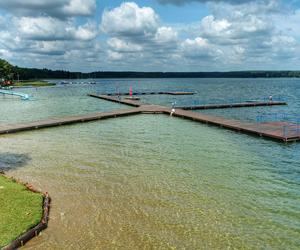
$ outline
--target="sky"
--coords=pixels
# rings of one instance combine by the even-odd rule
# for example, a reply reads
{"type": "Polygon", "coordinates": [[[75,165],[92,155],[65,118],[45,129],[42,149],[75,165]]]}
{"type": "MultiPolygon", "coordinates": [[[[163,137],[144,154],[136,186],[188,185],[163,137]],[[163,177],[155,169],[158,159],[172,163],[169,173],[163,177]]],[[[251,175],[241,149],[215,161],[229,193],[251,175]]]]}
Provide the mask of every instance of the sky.
{"type": "Polygon", "coordinates": [[[129,1],[109,0],[0,0],[0,57],[18,66],[88,72],[97,71],[228,71],[251,70],[300,70],[300,0],[142,0],[129,1]]]}

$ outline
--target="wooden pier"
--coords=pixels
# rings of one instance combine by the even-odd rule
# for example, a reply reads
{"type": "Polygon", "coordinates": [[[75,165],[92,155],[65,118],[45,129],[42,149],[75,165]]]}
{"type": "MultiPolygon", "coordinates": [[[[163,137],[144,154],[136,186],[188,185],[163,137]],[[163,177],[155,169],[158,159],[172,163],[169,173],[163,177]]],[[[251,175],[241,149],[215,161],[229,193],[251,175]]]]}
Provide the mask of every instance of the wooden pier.
{"type": "MultiPolygon", "coordinates": [[[[250,134],[275,140],[288,142],[289,141],[296,141],[300,140],[300,125],[291,123],[281,122],[259,123],[248,123],[236,120],[198,113],[187,110],[200,109],[222,109],[227,108],[250,107],[284,105],[288,104],[285,102],[267,101],[269,102],[254,101],[256,102],[249,102],[226,104],[220,104],[202,105],[196,106],[176,107],[176,112],[172,115],[175,117],[179,117],[195,121],[228,129],[243,133],[250,134]]],[[[100,95],[89,95],[94,97],[110,101],[117,102],[132,106],[140,107],[141,113],[161,113],[170,115],[171,111],[171,108],[157,105],[146,105],[141,102],[139,102],[128,100],[121,100],[110,96],[100,95]]]]}
{"type": "Polygon", "coordinates": [[[19,132],[32,130],[46,128],[72,124],[99,120],[111,118],[115,118],[124,116],[140,114],[142,110],[138,109],[128,109],[126,110],[120,110],[108,112],[102,112],[85,115],[73,116],[69,116],[61,118],[55,118],[26,123],[14,124],[0,125],[0,134],[16,133],[19,132]]]}
{"type": "MultiPolygon", "coordinates": [[[[14,133],[38,129],[72,124],[93,121],[111,118],[141,114],[163,114],[170,115],[171,111],[171,108],[163,106],[143,103],[138,101],[121,99],[111,96],[90,94],[89,96],[134,107],[135,108],[119,110],[108,112],[100,112],[91,114],[75,116],[71,116],[60,118],[55,118],[26,123],[7,125],[0,125],[0,134],[14,133]]],[[[232,130],[242,133],[250,134],[262,137],[285,142],[294,141],[300,141],[300,124],[295,124],[284,122],[254,123],[248,123],[236,120],[198,113],[186,110],[176,108],[176,110],[173,114],[174,117],[178,117],[202,123],[232,130]]],[[[273,105],[285,105],[287,104],[276,104],[273,105]]],[[[254,107],[253,103],[249,103],[254,107]]],[[[255,105],[257,106],[263,106],[261,105],[255,105]]],[[[262,105],[265,106],[270,106],[268,105],[262,105]]]]}
{"type": "MultiPolygon", "coordinates": [[[[145,91],[143,92],[132,92],[132,95],[194,95],[195,93],[196,92],[188,91],[145,91]]],[[[104,93],[100,95],[113,96],[124,96],[129,95],[129,92],[121,92],[117,93],[113,92],[115,93],[104,93]]]]}
{"type": "Polygon", "coordinates": [[[248,123],[236,120],[219,117],[197,113],[189,111],[177,109],[173,115],[173,116],[187,119],[199,122],[210,125],[212,125],[236,131],[242,133],[250,134],[275,140],[283,141],[287,142],[292,141],[296,141],[300,140],[300,124],[295,124],[284,122],[278,122],[256,123],[248,123]]]}
{"type": "Polygon", "coordinates": [[[287,103],[286,102],[270,101],[266,102],[260,101],[254,101],[252,102],[233,103],[223,104],[210,104],[202,105],[182,106],[177,106],[175,107],[180,109],[187,110],[197,110],[216,109],[234,108],[249,107],[268,106],[274,106],[283,105],[287,105],[287,103]]]}
{"type": "Polygon", "coordinates": [[[91,97],[92,97],[96,98],[113,102],[121,104],[123,104],[135,107],[140,107],[143,103],[139,102],[141,101],[133,100],[123,99],[116,97],[105,95],[91,94],[87,94],[91,97]]]}

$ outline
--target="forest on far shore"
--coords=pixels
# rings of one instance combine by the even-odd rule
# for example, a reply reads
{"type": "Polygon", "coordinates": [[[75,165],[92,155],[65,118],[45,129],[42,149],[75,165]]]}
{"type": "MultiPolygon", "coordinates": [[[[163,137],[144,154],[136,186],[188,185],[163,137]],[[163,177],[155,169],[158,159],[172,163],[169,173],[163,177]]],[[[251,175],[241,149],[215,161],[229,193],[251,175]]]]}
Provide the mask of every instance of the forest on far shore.
{"type": "Polygon", "coordinates": [[[13,66],[8,62],[0,58],[0,79],[11,80],[25,80],[48,79],[76,79],[99,78],[261,78],[296,77],[300,77],[300,71],[240,71],[218,72],[146,72],[124,71],[99,71],[87,73],[77,72],[73,72],[61,70],[57,70],[30,68],[24,68],[16,66],[13,66]]]}

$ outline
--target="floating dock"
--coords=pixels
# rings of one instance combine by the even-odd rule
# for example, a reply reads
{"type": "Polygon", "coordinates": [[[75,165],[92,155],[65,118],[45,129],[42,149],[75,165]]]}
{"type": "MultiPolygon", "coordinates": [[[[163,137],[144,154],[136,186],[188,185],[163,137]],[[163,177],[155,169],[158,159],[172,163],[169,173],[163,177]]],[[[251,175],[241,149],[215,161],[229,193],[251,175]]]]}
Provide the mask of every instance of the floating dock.
{"type": "Polygon", "coordinates": [[[218,104],[210,104],[202,105],[182,106],[176,106],[176,108],[177,108],[185,110],[197,110],[216,109],[234,108],[249,107],[268,106],[274,106],[283,105],[287,105],[287,103],[286,102],[272,101],[265,102],[261,101],[257,101],[253,102],[246,102],[238,103],[218,104]]]}
{"type": "MultiPolygon", "coordinates": [[[[144,92],[132,92],[132,95],[194,95],[195,93],[196,92],[188,91],[146,91],[144,92]]],[[[100,95],[115,96],[124,96],[129,95],[129,92],[121,92],[117,93],[113,92],[115,93],[104,93],[100,95]]]]}
{"type": "MultiPolygon", "coordinates": [[[[123,104],[135,107],[130,109],[96,113],[85,115],[75,116],[71,116],[60,118],[56,118],[27,123],[7,125],[0,125],[0,134],[14,133],[50,127],[60,126],[111,118],[141,114],[163,114],[170,115],[171,111],[171,108],[159,105],[145,104],[138,101],[128,100],[123,100],[110,96],[89,94],[89,96],[123,104]]],[[[232,130],[242,133],[250,134],[274,140],[287,142],[300,140],[300,124],[296,124],[284,122],[253,123],[248,123],[240,121],[198,113],[177,108],[173,115],[174,117],[178,117],[202,123],[232,130]]]]}
{"type": "Polygon", "coordinates": [[[46,128],[72,124],[86,122],[94,121],[104,119],[121,117],[124,116],[140,114],[142,110],[138,109],[129,109],[125,110],[120,110],[108,112],[102,112],[85,115],[75,116],[70,116],[59,118],[55,118],[26,123],[4,125],[0,125],[0,134],[16,133],[19,132],[32,130],[46,128]]]}
{"type": "MultiPolygon", "coordinates": [[[[179,117],[203,123],[233,130],[242,133],[250,134],[275,140],[288,142],[289,141],[296,141],[300,140],[300,125],[284,122],[256,123],[248,123],[236,120],[230,119],[188,111],[183,109],[221,109],[227,108],[250,107],[282,105],[287,105],[287,102],[280,102],[270,101],[266,102],[257,101],[253,102],[249,102],[226,104],[216,104],[197,106],[188,106],[181,109],[177,106],[173,117],[179,117]]],[[[156,105],[146,105],[140,102],[134,102],[126,100],[121,100],[124,104],[132,106],[140,107],[142,113],[159,113],[170,114],[172,108],[156,105]]],[[[95,95],[91,94],[90,96],[114,102],[120,102],[120,99],[109,96],[101,95],[95,95]]]]}
{"type": "Polygon", "coordinates": [[[233,130],[242,133],[250,134],[271,139],[288,142],[291,141],[296,141],[300,140],[300,124],[295,124],[284,122],[279,122],[257,123],[248,123],[236,120],[219,117],[197,113],[190,111],[177,109],[173,115],[173,116],[187,119],[203,123],[233,130]]]}
{"type": "Polygon", "coordinates": [[[96,98],[113,102],[121,104],[123,104],[135,107],[139,107],[144,104],[139,101],[135,100],[123,99],[111,96],[105,95],[92,94],[88,94],[88,96],[96,98]]]}

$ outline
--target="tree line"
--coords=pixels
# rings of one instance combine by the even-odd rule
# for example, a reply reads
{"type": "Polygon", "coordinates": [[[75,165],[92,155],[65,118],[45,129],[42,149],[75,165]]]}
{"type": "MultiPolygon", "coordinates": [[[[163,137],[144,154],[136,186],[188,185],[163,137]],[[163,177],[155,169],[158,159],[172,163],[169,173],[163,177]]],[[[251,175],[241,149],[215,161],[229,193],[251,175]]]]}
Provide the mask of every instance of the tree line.
{"type": "Polygon", "coordinates": [[[73,72],[61,70],[57,70],[30,68],[24,68],[16,66],[12,66],[11,64],[4,60],[0,58],[0,79],[5,80],[22,80],[45,79],[73,79],[96,78],[267,78],[290,77],[300,77],[300,71],[242,71],[220,72],[146,72],[124,71],[120,72],[114,71],[99,71],[88,73],[77,72],[73,72]]]}

